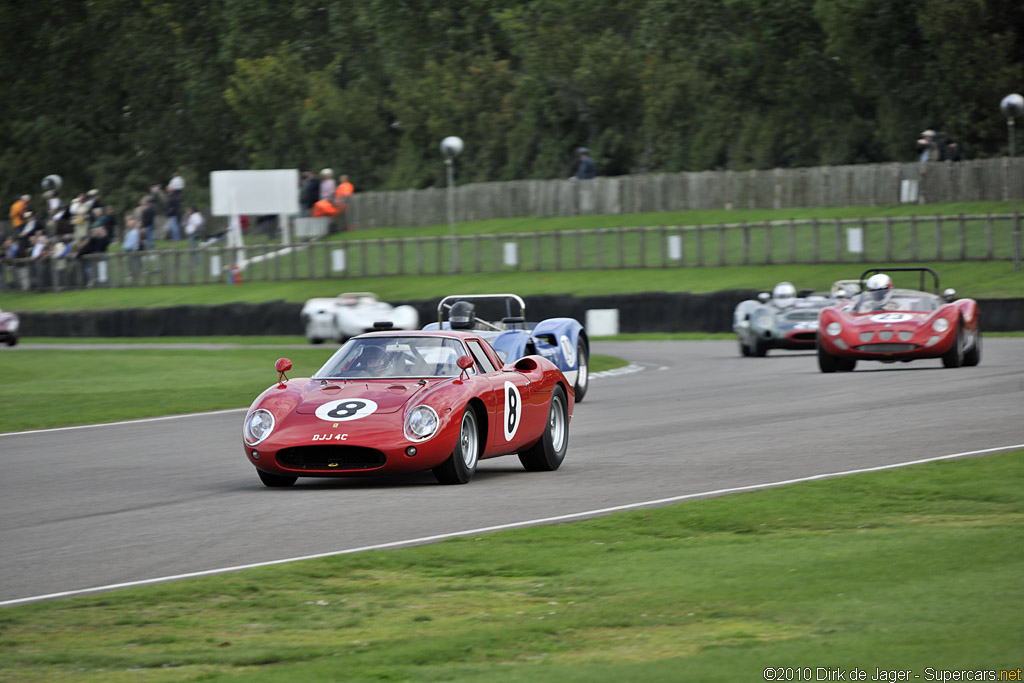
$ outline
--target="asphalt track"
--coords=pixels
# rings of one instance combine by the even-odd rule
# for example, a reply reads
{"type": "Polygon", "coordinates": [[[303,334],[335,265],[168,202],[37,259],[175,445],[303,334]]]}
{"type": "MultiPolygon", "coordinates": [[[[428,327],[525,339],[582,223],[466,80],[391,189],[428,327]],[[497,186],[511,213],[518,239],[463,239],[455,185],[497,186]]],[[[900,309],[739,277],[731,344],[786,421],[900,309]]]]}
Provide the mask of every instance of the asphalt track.
{"type": "Polygon", "coordinates": [[[0,435],[0,605],[18,604],[43,597],[303,557],[555,518],[584,518],[616,507],[895,464],[945,455],[1019,446],[1024,442],[1024,338],[988,338],[980,366],[947,371],[938,360],[894,365],[862,364],[855,373],[820,374],[812,353],[773,352],[766,358],[740,358],[735,342],[598,342],[593,352],[622,357],[643,365],[643,372],[598,378],[572,420],[569,451],[561,469],[553,473],[526,473],[514,456],[482,462],[475,479],[467,486],[440,486],[429,473],[389,479],[302,479],[290,489],[266,489],[243,457],[240,443],[242,410],[79,428],[0,435]]]}

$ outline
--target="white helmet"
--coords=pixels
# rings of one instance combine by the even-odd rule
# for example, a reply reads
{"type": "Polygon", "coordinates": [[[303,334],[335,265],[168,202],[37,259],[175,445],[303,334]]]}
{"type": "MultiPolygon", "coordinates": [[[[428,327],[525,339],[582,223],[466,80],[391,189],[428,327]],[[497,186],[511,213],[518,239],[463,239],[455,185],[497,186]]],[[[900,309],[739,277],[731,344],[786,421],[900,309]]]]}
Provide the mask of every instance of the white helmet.
{"type": "Polygon", "coordinates": [[[875,302],[881,302],[887,299],[890,295],[893,287],[893,283],[891,277],[883,273],[877,273],[868,278],[866,285],[866,295],[875,302]]]}
{"type": "Polygon", "coordinates": [[[788,306],[793,304],[797,294],[796,288],[792,283],[783,281],[777,284],[772,292],[772,298],[777,305],[783,307],[788,306]]]}

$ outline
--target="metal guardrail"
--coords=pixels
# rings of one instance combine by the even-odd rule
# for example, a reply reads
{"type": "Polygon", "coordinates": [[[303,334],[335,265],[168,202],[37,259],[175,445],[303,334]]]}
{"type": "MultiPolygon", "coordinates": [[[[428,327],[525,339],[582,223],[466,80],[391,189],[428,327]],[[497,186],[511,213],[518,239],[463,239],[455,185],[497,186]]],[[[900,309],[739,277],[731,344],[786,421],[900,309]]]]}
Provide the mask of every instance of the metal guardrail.
{"type": "Polygon", "coordinates": [[[3,262],[0,269],[4,289],[55,291],[91,287],[126,287],[383,276],[582,270],[605,270],[794,264],[927,263],[947,261],[1020,261],[1020,216],[1012,214],[977,215],[826,219],[728,223],[712,225],[623,227],[526,233],[459,235],[453,250],[451,237],[361,238],[351,235],[344,240],[299,242],[289,246],[267,244],[247,247],[208,246],[196,249],[163,249],[130,253],[117,251],[69,259],[18,259],[3,262]]]}

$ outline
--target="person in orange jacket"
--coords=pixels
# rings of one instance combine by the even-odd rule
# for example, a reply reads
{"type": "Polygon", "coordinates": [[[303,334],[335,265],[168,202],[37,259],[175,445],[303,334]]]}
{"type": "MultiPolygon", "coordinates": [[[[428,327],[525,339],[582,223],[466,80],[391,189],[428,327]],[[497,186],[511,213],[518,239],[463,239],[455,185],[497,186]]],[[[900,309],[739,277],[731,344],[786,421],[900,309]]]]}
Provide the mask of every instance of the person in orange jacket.
{"type": "Polygon", "coordinates": [[[312,217],[325,217],[332,218],[338,215],[339,210],[334,201],[327,199],[322,199],[313,204],[312,217]]]}

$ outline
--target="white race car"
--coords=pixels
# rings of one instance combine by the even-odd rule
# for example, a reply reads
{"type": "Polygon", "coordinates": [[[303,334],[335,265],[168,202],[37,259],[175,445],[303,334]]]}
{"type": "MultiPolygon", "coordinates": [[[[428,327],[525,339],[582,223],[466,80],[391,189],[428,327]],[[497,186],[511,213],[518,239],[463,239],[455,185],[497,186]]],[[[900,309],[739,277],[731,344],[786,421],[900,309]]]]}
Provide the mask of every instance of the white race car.
{"type": "Polygon", "coordinates": [[[403,305],[395,307],[388,303],[379,301],[375,294],[368,292],[347,292],[332,298],[316,298],[308,300],[303,307],[301,314],[307,340],[316,345],[330,338],[342,343],[350,337],[374,330],[376,323],[390,323],[393,329],[415,330],[419,328],[419,318],[416,309],[411,306],[403,305]]]}

